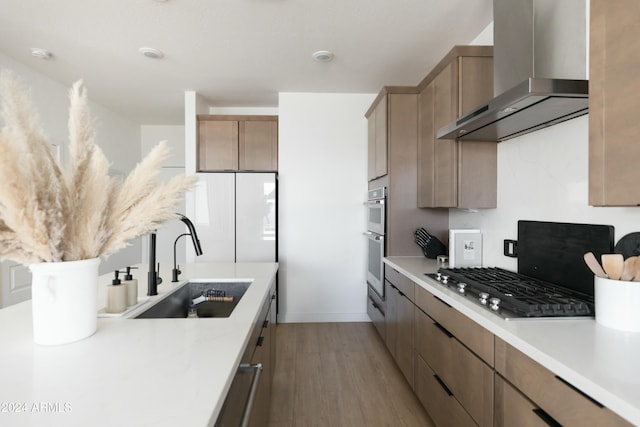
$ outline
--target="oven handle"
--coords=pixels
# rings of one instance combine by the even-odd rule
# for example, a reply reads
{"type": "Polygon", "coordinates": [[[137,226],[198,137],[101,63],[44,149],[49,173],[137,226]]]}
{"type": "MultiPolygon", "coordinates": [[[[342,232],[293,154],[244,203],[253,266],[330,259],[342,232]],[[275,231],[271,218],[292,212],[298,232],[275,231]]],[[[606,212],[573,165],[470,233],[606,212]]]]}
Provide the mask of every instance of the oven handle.
{"type": "Polygon", "coordinates": [[[369,200],[363,203],[366,205],[383,205],[385,204],[385,200],[383,199],[372,199],[374,200],[369,200]]]}
{"type": "Polygon", "coordinates": [[[368,231],[364,232],[362,234],[373,240],[380,241],[380,240],[384,240],[384,236],[379,234],[368,231]]]}
{"type": "Polygon", "coordinates": [[[249,395],[246,401],[240,425],[242,427],[248,427],[253,407],[258,389],[258,386],[261,373],[263,369],[263,365],[261,363],[253,364],[249,364],[248,363],[239,365],[240,369],[254,370],[253,376],[250,388],[249,395]]]}

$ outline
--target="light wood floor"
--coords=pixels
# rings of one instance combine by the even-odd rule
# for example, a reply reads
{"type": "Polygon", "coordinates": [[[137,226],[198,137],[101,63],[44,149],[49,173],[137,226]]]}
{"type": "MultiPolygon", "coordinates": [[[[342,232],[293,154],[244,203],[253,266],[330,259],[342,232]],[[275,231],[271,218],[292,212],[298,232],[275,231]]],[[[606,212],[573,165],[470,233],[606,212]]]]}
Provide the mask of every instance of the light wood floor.
{"type": "Polygon", "coordinates": [[[270,427],[339,426],[357,427],[398,426],[433,426],[432,422],[415,396],[371,323],[314,323],[310,324],[278,324],[276,330],[277,360],[272,391],[270,427]]]}

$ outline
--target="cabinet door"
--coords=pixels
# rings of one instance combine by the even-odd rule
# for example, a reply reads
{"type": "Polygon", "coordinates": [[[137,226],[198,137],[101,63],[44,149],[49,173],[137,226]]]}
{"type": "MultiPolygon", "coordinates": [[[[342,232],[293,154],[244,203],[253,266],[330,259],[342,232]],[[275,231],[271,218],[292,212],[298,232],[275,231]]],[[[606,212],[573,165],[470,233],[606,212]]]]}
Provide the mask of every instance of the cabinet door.
{"type": "MultiPolygon", "coordinates": [[[[434,201],[436,207],[456,207],[457,201],[457,145],[455,140],[434,139],[434,174],[435,178],[434,201]]],[[[434,80],[434,123],[436,131],[456,119],[458,112],[457,106],[458,102],[458,72],[457,59],[443,69],[434,80]]]]}
{"type": "Polygon", "coordinates": [[[430,368],[421,357],[416,356],[416,367],[415,390],[416,395],[437,426],[448,427],[474,427],[478,426],[451,393],[442,381],[430,368]]]}
{"type": "Polygon", "coordinates": [[[636,0],[622,0],[613,2],[604,0],[591,0],[590,20],[589,117],[589,204],[596,206],[640,206],[640,192],[636,189],[640,178],[640,169],[637,164],[637,160],[640,156],[640,146],[637,142],[640,131],[640,122],[637,118],[638,101],[635,95],[640,92],[640,80],[637,75],[640,64],[640,39],[638,35],[640,28],[640,9],[636,0]]]}
{"type": "Polygon", "coordinates": [[[495,370],[512,384],[533,402],[558,422],[563,425],[629,426],[629,423],[578,389],[504,341],[496,337],[495,342],[495,370]]]}
{"type": "Polygon", "coordinates": [[[420,325],[416,324],[416,343],[417,351],[423,356],[425,361],[440,378],[464,408],[481,427],[488,427],[493,425],[493,410],[494,374],[493,370],[459,342],[455,337],[441,325],[425,315],[417,318],[416,322],[420,321],[420,325]],[[421,342],[419,348],[417,342],[421,342]]]}
{"type": "Polygon", "coordinates": [[[491,98],[493,94],[492,75],[493,69],[491,57],[458,57],[445,66],[435,78],[424,87],[419,97],[418,191],[418,207],[431,207],[491,208],[496,206],[497,183],[497,144],[471,141],[440,140],[435,138],[437,130],[469,112],[491,98]]]}
{"type": "Polygon", "coordinates": [[[416,285],[415,292],[415,301],[416,305],[447,330],[451,332],[458,340],[485,361],[489,366],[493,366],[494,362],[494,335],[490,332],[423,288],[416,285]]]}
{"type": "Polygon", "coordinates": [[[199,122],[199,142],[199,150],[198,171],[207,171],[238,170],[238,121],[229,121],[207,120],[199,122]]]}
{"type": "Polygon", "coordinates": [[[262,171],[277,171],[277,152],[278,130],[278,122],[271,120],[248,120],[239,122],[239,166],[240,170],[262,171]]]}
{"type": "Polygon", "coordinates": [[[368,289],[367,302],[367,313],[373,324],[384,341],[386,342],[386,334],[385,315],[383,309],[380,305],[378,298],[371,289],[368,289]]]}
{"type": "Polygon", "coordinates": [[[435,83],[433,80],[423,89],[418,98],[419,108],[419,126],[418,149],[418,207],[435,207],[435,166],[434,162],[435,154],[435,135],[436,131],[435,126],[435,102],[434,97],[435,83]]]}
{"type": "Polygon", "coordinates": [[[272,348],[275,344],[272,333],[275,329],[270,320],[270,313],[267,312],[257,346],[252,357],[251,363],[261,363],[263,367],[258,386],[258,390],[255,399],[250,421],[250,427],[264,427],[268,425],[270,408],[271,388],[274,365],[274,360],[272,360],[273,349],[272,348]]]}
{"type": "Polygon", "coordinates": [[[376,120],[375,109],[367,119],[368,121],[368,180],[370,181],[376,178],[376,140],[375,136],[376,126],[376,120]]]}
{"type": "Polygon", "coordinates": [[[388,111],[387,104],[388,96],[385,95],[375,109],[375,159],[375,177],[383,176],[387,174],[388,126],[388,111]]]}
{"type": "Polygon", "coordinates": [[[397,335],[396,362],[412,389],[414,385],[414,362],[413,357],[414,353],[413,346],[413,329],[414,305],[404,294],[400,294],[398,299],[397,326],[398,330],[397,335]]]}
{"type": "Polygon", "coordinates": [[[496,375],[495,382],[495,427],[508,427],[512,426],[527,427],[547,427],[552,425],[550,417],[518,391],[498,375],[496,375]]]}
{"type": "Polygon", "coordinates": [[[390,282],[385,280],[386,314],[385,312],[386,338],[386,344],[388,349],[394,358],[396,358],[397,338],[397,332],[398,330],[397,319],[399,294],[397,290],[390,282]]]}
{"type": "MultiPolygon", "coordinates": [[[[497,203],[497,143],[493,142],[467,141],[458,141],[457,208],[495,208],[497,203]]],[[[493,62],[492,57],[461,57],[460,62],[460,72],[459,103],[457,117],[464,116],[493,97],[493,62]]]]}

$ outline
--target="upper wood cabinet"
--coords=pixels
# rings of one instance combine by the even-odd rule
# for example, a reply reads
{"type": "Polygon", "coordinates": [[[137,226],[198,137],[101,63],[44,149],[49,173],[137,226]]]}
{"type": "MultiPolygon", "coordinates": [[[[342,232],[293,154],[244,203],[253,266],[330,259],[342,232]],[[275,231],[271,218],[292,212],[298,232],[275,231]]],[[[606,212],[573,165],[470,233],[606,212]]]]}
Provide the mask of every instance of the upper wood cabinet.
{"type": "Polygon", "coordinates": [[[235,116],[201,115],[198,118],[198,171],[204,172],[215,171],[277,171],[278,116],[235,116]]]}
{"type": "Polygon", "coordinates": [[[368,121],[368,179],[369,181],[387,174],[388,130],[388,97],[385,93],[383,96],[378,98],[366,114],[368,121]]]}
{"type": "Polygon", "coordinates": [[[637,140],[640,135],[640,121],[637,117],[638,102],[635,95],[640,92],[640,80],[637,75],[640,68],[640,39],[637,34],[640,29],[640,9],[636,0],[622,0],[613,2],[604,0],[591,0],[590,15],[589,121],[589,204],[595,206],[640,206],[640,191],[637,186],[640,181],[640,168],[635,161],[640,158],[640,145],[637,140]]]}
{"type": "Polygon", "coordinates": [[[487,46],[456,46],[449,53],[418,86],[419,94],[418,193],[418,207],[494,208],[496,204],[497,186],[497,143],[491,142],[440,140],[435,137],[437,130],[472,110],[482,103],[491,99],[493,95],[493,69],[492,48],[487,46]]]}

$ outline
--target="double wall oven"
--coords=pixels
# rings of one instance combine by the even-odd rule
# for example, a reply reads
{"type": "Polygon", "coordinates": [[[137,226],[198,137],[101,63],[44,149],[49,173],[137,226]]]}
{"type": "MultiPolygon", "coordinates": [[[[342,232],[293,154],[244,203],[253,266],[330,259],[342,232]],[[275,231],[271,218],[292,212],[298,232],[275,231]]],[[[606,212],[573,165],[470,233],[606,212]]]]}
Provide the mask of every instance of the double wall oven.
{"type": "Polygon", "coordinates": [[[368,199],[366,203],[367,215],[367,230],[365,233],[368,239],[367,283],[369,288],[377,294],[380,299],[384,299],[384,282],[383,259],[385,252],[385,223],[386,201],[386,187],[382,187],[373,189],[368,192],[368,199]]]}
{"type": "Polygon", "coordinates": [[[386,187],[380,187],[368,191],[368,199],[366,203],[367,219],[367,230],[365,234],[367,237],[367,268],[366,278],[367,284],[367,312],[374,325],[378,330],[381,336],[385,337],[385,316],[386,306],[384,288],[384,268],[383,259],[385,255],[386,209],[386,187]]]}

